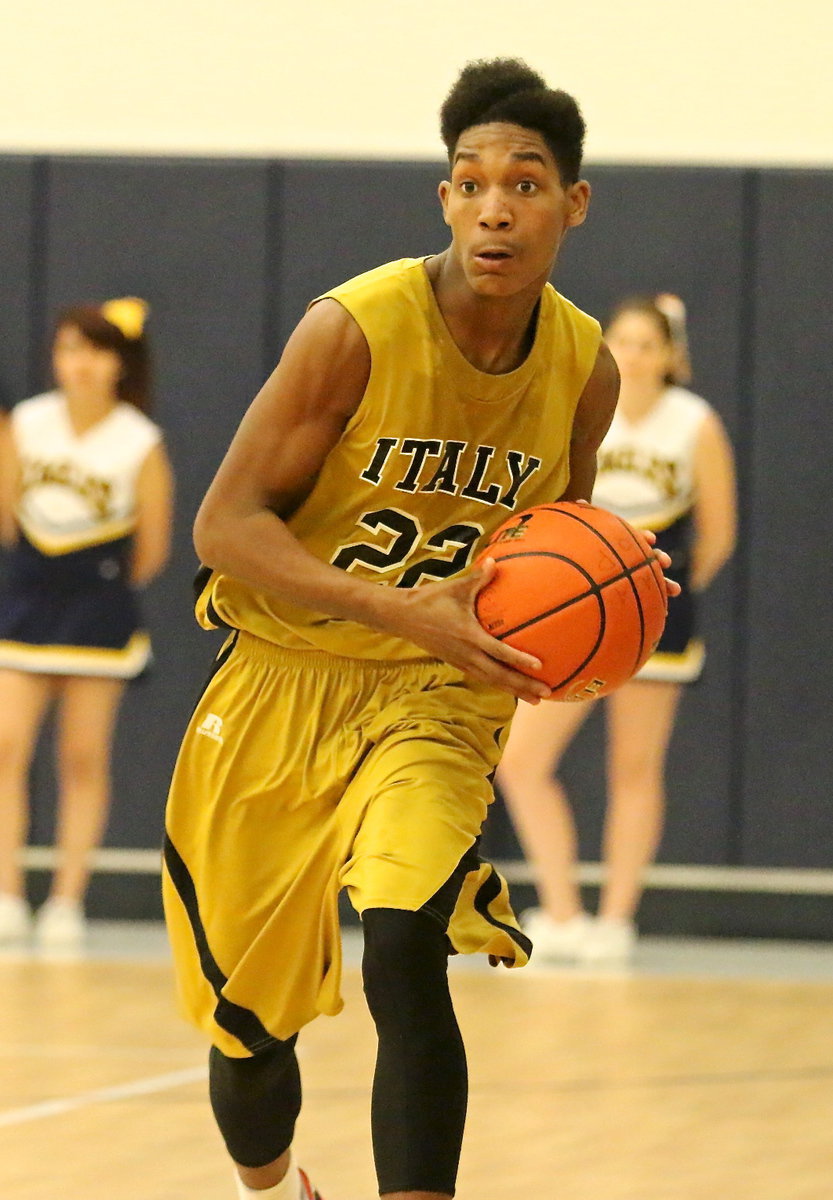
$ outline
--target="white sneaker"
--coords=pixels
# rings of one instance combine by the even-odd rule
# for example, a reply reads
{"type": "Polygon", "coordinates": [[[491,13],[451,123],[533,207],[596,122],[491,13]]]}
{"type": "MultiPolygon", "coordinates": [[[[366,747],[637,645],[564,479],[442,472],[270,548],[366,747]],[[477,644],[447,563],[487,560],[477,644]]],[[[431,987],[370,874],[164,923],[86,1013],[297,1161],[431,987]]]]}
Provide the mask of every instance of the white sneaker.
{"type": "Polygon", "coordinates": [[[598,917],[592,922],[580,953],[580,961],[587,964],[612,965],[625,965],[631,961],[637,941],[637,931],[633,922],[624,918],[612,918],[598,917]]]}
{"type": "Polygon", "coordinates": [[[66,949],[76,949],[82,946],[86,938],[87,926],[81,903],[61,898],[52,898],[47,900],[37,914],[35,921],[35,941],[42,948],[61,950],[66,949]]]}
{"type": "Polygon", "coordinates": [[[520,921],[521,927],[533,942],[532,962],[552,963],[575,962],[580,958],[582,947],[593,925],[592,919],[585,913],[581,912],[563,922],[556,921],[541,909],[530,909],[523,913],[520,921]]]}
{"type": "Polygon", "coordinates": [[[31,913],[26,900],[19,896],[10,894],[0,894],[0,945],[6,946],[19,944],[27,940],[31,932],[31,913]]]}

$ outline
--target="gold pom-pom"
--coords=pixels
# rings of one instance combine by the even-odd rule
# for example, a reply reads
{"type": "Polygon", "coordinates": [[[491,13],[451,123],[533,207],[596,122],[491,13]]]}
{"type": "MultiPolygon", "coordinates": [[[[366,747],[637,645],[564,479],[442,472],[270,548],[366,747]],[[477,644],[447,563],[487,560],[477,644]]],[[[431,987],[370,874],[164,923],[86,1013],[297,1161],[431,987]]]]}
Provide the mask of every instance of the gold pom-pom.
{"type": "Polygon", "coordinates": [[[136,297],[125,297],[110,300],[101,305],[100,310],[105,319],[118,328],[127,339],[136,340],[142,336],[149,311],[149,307],[146,302],[136,297]]]}

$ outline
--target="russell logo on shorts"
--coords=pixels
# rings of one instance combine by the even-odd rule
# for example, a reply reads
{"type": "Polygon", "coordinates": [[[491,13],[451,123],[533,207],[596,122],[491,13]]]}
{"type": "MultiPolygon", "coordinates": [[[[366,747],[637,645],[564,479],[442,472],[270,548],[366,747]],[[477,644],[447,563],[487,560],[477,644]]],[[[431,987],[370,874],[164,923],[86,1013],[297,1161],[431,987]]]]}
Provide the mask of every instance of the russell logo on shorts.
{"type": "Polygon", "coordinates": [[[207,713],[196,730],[196,733],[209,738],[222,745],[224,740],[222,733],[223,725],[222,718],[213,713],[207,713]]]}

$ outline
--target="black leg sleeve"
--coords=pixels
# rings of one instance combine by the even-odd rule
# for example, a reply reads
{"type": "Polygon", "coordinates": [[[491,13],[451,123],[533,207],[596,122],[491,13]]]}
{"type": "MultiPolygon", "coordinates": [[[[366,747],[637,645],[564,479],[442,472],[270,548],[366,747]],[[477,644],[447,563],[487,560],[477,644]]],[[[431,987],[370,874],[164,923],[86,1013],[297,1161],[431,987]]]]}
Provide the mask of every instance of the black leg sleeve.
{"type": "Polygon", "coordinates": [[[214,1115],[232,1159],[241,1166],[255,1168],[267,1165],[279,1157],[291,1144],[301,1104],[301,1083],[295,1048],[296,1036],[285,1042],[278,1042],[250,1058],[233,1058],[225,1056],[215,1047],[211,1048],[209,1060],[209,1094],[214,1115]]]}
{"type": "Polygon", "coordinates": [[[380,1194],[420,1190],[454,1194],[467,1105],[467,1071],[465,1054],[448,987],[447,971],[448,945],[443,927],[427,914],[374,908],[363,913],[365,944],[363,966],[364,988],[379,1040],[372,1104],[373,1147],[380,1194]]]}

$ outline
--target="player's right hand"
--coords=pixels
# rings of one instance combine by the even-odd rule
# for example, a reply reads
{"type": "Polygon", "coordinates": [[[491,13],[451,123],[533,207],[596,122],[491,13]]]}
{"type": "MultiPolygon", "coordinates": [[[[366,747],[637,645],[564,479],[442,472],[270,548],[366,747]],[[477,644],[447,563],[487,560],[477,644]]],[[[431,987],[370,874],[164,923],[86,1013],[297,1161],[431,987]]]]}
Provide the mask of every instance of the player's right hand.
{"type": "Polygon", "coordinates": [[[494,638],[483,629],[475,615],[475,601],[478,593],[492,578],[497,567],[493,559],[487,559],[477,567],[448,581],[432,582],[415,589],[386,589],[384,625],[388,630],[417,644],[432,656],[443,660],[478,680],[512,694],[529,703],[536,704],[550,695],[550,689],[539,680],[530,677],[529,672],[540,669],[539,660],[494,638]]]}

